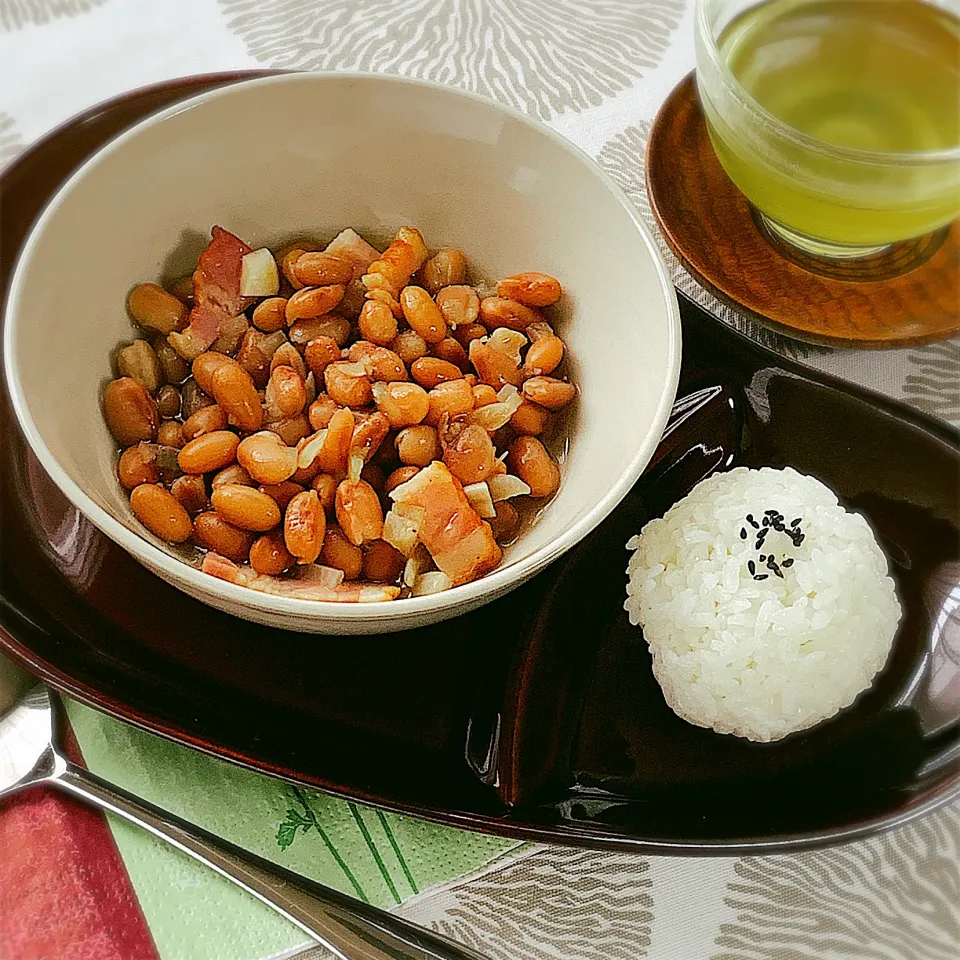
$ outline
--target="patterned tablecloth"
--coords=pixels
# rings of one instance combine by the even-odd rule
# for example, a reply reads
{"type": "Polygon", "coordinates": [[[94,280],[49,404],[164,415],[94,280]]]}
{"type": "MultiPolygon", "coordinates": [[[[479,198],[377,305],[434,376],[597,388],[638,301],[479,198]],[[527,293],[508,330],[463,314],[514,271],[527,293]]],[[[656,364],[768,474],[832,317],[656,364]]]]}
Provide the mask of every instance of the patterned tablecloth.
{"type": "MultiPolygon", "coordinates": [[[[960,953],[960,804],[881,837],[823,851],[788,856],[696,859],[650,858],[523,844],[438,827],[284,785],[161,740],[74,704],[69,717],[90,768],[258,853],[481,948],[490,958],[576,960],[776,960],[872,958],[876,960],[954,960],[960,953]]],[[[182,75],[259,67],[392,72],[464,87],[514,105],[551,125],[597,158],[649,218],[642,173],[646,135],[658,105],[693,64],[692,0],[0,0],[0,167],[68,116],[129,89],[182,75]]],[[[299,933],[254,901],[122,823],[106,822],[57,797],[34,792],[0,808],[0,955],[6,960],[135,960],[248,960],[280,956],[321,957],[299,933]]],[[[814,366],[886,392],[947,420],[960,421],[960,343],[886,352],[830,351],[785,340],[735,316],[696,287],[664,247],[676,284],[736,327],[814,366]]]]}

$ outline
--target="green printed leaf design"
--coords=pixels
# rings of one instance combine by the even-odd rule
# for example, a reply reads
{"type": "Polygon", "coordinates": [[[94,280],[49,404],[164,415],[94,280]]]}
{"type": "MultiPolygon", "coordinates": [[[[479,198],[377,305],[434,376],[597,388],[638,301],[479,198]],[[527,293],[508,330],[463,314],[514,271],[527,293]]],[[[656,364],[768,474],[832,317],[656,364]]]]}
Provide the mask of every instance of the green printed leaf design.
{"type": "Polygon", "coordinates": [[[279,824],[276,836],[278,845],[282,851],[290,846],[296,838],[298,829],[302,828],[302,832],[306,833],[312,825],[312,821],[293,809],[288,809],[286,819],[279,824]]]}
{"type": "Polygon", "coordinates": [[[24,144],[18,132],[13,118],[4,113],[0,112],[0,170],[23,149],[24,144]]]}
{"type": "Polygon", "coordinates": [[[670,271],[671,279],[675,286],[712,314],[758,342],[781,354],[801,360],[830,353],[829,348],[820,347],[787,337],[765,327],[728,307],[703,288],[684,268],[664,240],[651,209],[645,183],[646,147],[650,132],[650,124],[642,122],[628,128],[605,144],[597,157],[598,161],[637,206],[655,238],[670,271]]]}
{"type": "Polygon", "coordinates": [[[906,400],[927,413],[954,422],[960,421],[960,339],[934,344],[910,351],[907,356],[908,371],[903,384],[903,393],[906,400]]]}

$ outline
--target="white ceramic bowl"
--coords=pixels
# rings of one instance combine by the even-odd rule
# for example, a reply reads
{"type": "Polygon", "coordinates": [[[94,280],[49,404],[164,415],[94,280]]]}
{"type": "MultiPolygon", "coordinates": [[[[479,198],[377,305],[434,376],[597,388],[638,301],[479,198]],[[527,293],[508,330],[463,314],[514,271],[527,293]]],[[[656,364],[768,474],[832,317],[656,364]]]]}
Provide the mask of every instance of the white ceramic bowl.
{"type": "Polygon", "coordinates": [[[310,632],[369,633],[406,629],[459,614],[500,596],[544,568],[590,532],[626,494],[653,454],[674,398],[680,364],[680,328],[675,295],[656,247],[632,204],[587,156],[549,129],[491,101],[448,88],[383,76],[292,74],[252,80],[205,93],[144,120],[105,146],[67,181],[43,213],[27,241],[12,282],[6,313],[5,364],[13,404],[29,443],[59,488],[98,528],[158,575],[198,599],[249,620],[310,632]],[[332,604],[266,596],[205,575],[177,558],[140,527],[115,476],[116,450],[101,415],[100,392],[110,375],[110,353],[135,332],[123,304],[135,282],[175,278],[189,272],[216,222],[258,248],[305,234],[332,235],[347,225],[372,236],[391,235],[402,223],[419,227],[430,246],[462,247],[478,275],[492,278],[532,268],[556,275],[566,290],[559,331],[568,344],[572,376],[582,388],[564,454],[562,488],[533,529],[508,551],[503,565],[483,579],[431,596],[367,605],[332,604]]]}

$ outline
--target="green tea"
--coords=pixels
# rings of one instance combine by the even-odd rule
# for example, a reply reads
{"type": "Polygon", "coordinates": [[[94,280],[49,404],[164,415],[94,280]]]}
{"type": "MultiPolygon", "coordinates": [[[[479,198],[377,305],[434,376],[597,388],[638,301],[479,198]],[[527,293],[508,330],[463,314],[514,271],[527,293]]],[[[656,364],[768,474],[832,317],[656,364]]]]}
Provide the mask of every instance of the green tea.
{"type": "Polygon", "coordinates": [[[960,147],[960,20],[943,9],[917,0],[767,0],[741,14],[720,34],[717,43],[723,61],[745,90],[768,112],[803,135],[840,149],[824,150],[802,136],[788,138],[771,133],[755,111],[726,109],[722,99],[706,105],[712,139],[722,164],[743,193],[767,216],[801,234],[838,244],[877,245],[921,235],[952,221],[960,212],[960,162],[948,155],[917,164],[914,157],[886,163],[870,153],[918,154],[960,147]]]}

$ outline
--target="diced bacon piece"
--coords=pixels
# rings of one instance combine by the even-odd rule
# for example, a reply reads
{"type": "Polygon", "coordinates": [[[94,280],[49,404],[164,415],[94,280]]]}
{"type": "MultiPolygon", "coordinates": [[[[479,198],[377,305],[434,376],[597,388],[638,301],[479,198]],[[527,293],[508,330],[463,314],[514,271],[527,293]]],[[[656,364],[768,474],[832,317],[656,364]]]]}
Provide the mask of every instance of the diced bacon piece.
{"type": "Polygon", "coordinates": [[[353,230],[347,227],[329,243],[324,252],[338,256],[351,262],[354,270],[353,280],[357,280],[366,273],[370,264],[379,259],[382,254],[353,230]]]}
{"type": "Polygon", "coordinates": [[[442,462],[435,461],[420,471],[409,481],[395,488],[389,495],[396,503],[424,508],[425,513],[418,537],[431,555],[438,569],[447,575],[454,585],[470,582],[496,567],[502,558],[502,553],[493,536],[490,525],[482,520],[467,498],[461,485],[442,462]]]}
{"type": "Polygon", "coordinates": [[[353,581],[344,582],[334,589],[312,580],[285,579],[264,575],[258,575],[249,565],[238,565],[214,552],[207,552],[202,564],[202,571],[223,580],[270,595],[317,601],[370,603],[393,601],[399,594],[399,587],[353,581]]]}

